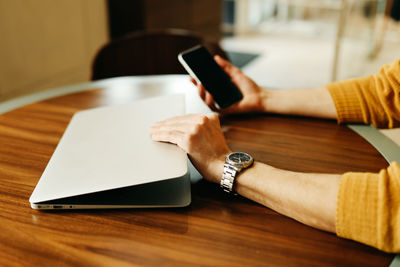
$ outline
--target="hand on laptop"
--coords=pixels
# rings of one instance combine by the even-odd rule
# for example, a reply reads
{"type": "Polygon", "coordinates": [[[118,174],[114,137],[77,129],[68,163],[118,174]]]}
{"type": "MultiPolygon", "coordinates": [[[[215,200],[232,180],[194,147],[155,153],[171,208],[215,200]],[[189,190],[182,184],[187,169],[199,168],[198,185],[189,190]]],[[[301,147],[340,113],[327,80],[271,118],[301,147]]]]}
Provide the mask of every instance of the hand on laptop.
{"type": "Polygon", "coordinates": [[[232,81],[241,91],[243,95],[243,99],[239,102],[223,110],[218,110],[215,106],[213,98],[211,94],[207,92],[202,84],[198,84],[193,78],[190,78],[192,83],[198,87],[198,91],[200,96],[203,100],[210,108],[211,110],[220,112],[226,114],[238,113],[255,112],[265,112],[263,99],[264,99],[268,93],[268,91],[261,88],[252,80],[247,76],[238,68],[234,66],[223,58],[219,56],[215,56],[214,58],[218,65],[228,74],[232,81]]]}
{"type": "Polygon", "coordinates": [[[214,114],[200,115],[202,114],[190,114],[187,115],[175,117],[159,122],[152,126],[150,130],[151,136],[154,141],[170,142],[176,144],[188,153],[190,159],[196,168],[202,175],[206,179],[212,182],[219,183],[221,178],[226,155],[231,152],[227,144],[221,129],[218,115],[214,114]]]}

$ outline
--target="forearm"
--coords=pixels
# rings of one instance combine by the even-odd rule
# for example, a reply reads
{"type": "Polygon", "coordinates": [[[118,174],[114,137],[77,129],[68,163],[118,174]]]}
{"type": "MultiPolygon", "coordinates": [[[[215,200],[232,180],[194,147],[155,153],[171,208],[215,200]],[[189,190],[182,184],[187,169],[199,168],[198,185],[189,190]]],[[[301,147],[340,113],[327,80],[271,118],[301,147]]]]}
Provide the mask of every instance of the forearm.
{"type": "Polygon", "coordinates": [[[335,233],[336,202],[340,179],[341,175],[300,173],[277,169],[262,163],[256,162],[253,167],[247,169],[236,178],[236,191],[241,195],[268,207],[280,213],[313,227],[335,233]]]}
{"type": "Polygon", "coordinates": [[[332,119],[336,119],[336,110],[332,98],[327,89],[323,88],[317,88],[313,89],[285,90],[271,90],[265,89],[263,93],[263,108],[265,112],[272,113],[276,113],[288,115],[295,115],[315,117],[332,119]]]}

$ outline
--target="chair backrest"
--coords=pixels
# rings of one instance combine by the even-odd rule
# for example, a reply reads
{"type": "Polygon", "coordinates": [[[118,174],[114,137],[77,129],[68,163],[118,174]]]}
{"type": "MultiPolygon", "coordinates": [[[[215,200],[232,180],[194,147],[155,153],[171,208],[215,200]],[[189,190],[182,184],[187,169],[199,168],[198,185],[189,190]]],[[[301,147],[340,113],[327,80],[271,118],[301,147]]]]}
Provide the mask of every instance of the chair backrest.
{"type": "Polygon", "coordinates": [[[177,60],[177,55],[181,52],[196,45],[201,44],[208,48],[211,54],[218,54],[227,59],[227,56],[217,43],[207,42],[200,37],[186,30],[173,30],[159,30],[136,32],[119,39],[112,41],[101,48],[94,59],[92,69],[92,80],[121,76],[163,74],[185,74],[187,73],[177,60]]]}

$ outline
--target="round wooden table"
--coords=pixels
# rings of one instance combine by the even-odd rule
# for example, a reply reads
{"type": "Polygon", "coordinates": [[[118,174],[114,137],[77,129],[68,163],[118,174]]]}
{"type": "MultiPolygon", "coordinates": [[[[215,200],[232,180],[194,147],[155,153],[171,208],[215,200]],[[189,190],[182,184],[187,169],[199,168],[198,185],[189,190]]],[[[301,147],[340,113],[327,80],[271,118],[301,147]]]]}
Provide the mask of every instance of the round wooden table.
{"type": "MultiPolygon", "coordinates": [[[[118,104],[157,95],[176,93],[186,93],[188,113],[209,111],[197,96],[196,90],[185,75],[133,77],[116,78],[75,86],[70,90],[59,90],[60,96],[25,105],[0,115],[0,265],[38,265],[43,266],[58,265],[147,265],[151,266],[170,265],[255,266],[259,265],[296,266],[387,266],[394,256],[361,244],[339,238],[333,234],[311,228],[244,198],[228,196],[218,186],[195,178],[192,184],[192,204],[187,208],[167,209],[91,210],[39,211],[31,209],[28,200],[73,114],[81,110],[101,106],[118,104]]],[[[261,114],[250,114],[222,118],[224,133],[232,150],[247,151],[257,160],[281,168],[296,171],[342,173],[348,171],[376,171],[387,166],[386,161],[369,143],[345,126],[338,126],[335,121],[261,114]]],[[[56,91],[49,95],[58,95],[56,91]]]]}

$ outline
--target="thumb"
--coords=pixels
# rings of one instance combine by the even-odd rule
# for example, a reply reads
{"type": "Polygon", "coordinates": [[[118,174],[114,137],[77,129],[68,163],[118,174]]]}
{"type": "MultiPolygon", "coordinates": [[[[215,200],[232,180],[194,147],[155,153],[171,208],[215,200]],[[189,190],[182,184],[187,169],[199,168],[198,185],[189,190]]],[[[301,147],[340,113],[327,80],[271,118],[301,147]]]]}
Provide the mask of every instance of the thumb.
{"type": "Polygon", "coordinates": [[[219,66],[230,76],[239,70],[238,68],[231,64],[231,63],[220,56],[218,55],[216,55],[215,57],[214,55],[214,59],[219,66]]]}
{"type": "Polygon", "coordinates": [[[214,59],[219,66],[224,70],[235,84],[240,88],[240,86],[238,86],[238,84],[243,77],[243,73],[242,73],[241,69],[240,69],[233,65],[228,61],[217,55],[214,58],[214,59]]]}

